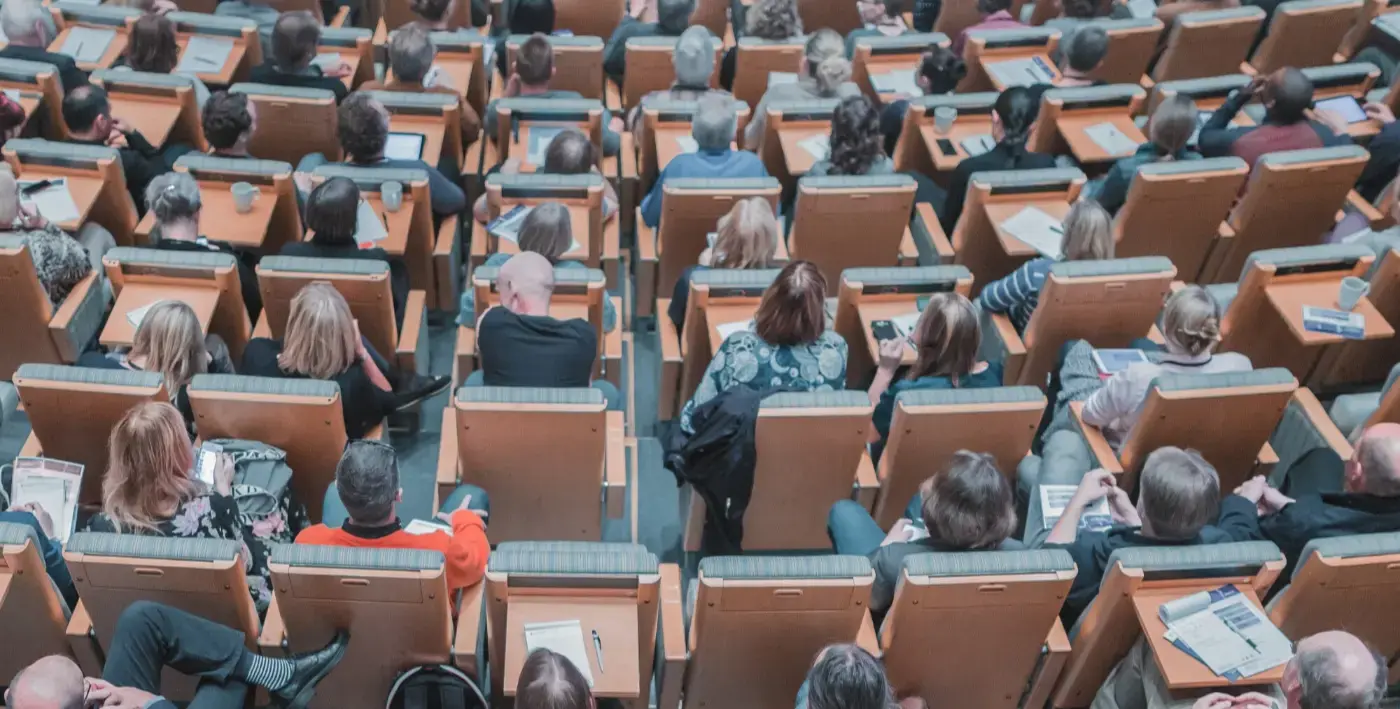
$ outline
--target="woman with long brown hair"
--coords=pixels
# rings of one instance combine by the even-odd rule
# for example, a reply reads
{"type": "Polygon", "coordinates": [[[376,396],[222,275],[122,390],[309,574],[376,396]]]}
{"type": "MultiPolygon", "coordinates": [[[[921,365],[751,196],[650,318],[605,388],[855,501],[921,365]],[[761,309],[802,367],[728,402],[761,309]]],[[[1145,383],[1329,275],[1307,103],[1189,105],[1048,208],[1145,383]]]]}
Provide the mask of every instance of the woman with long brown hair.
{"type": "Polygon", "coordinates": [[[844,338],[828,328],[825,310],[826,281],[818,268],[809,261],[794,261],[783,269],[764,293],[750,327],[729,334],[710,363],[695,393],[681,413],[681,426],[684,431],[692,433],[691,418],[695,409],[726,390],[737,387],[815,391],[841,390],[845,388],[848,347],[844,338]]]}
{"type": "Polygon", "coordinates": [[[197,110],[202,111],[211,94],[206,85],[195,74],[175,71],[179,63],[180,48],[177,41],[174,25],[164,14],[147,13],[137,18],[130,31],[124,58],[126,68],[136,71],[163,74],[177,74],[192,81],[195,94],[197,110]]]}
{"type": "Polygon", "coordinates": [[[772,205],[761,197],[751,197],[736,202],[728,213],[719,219],[714,244],[701,253],[698,264],[685,269],[676,283],[668,313],[678,333],[683,330],[685,319],[691,278],[695,271],[705,269],[762,269],[774,267],[779,235],[779,227],[772,205]]]}

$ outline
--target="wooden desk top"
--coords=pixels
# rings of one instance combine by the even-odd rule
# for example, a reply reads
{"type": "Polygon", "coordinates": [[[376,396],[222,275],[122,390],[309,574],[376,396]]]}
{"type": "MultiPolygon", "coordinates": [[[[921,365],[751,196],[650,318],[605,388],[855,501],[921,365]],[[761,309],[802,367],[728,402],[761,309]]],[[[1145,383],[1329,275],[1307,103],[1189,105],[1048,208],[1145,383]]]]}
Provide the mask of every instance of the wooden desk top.
{"type": "Polygon", "coordinates": [[[349,74],[340,79],[348,90],[354,90],[354,80],[359,68],[360,60],[360,55],[349,47],[333,46],[318,46],[317,54],[337,54],[343,62],[351,68],[349,74]]]}
{"type": "Polygon", "coordinates": [[[56,224],[62,229],[71,233],[76,233],[87,219],[90,212],[103,187],[103,179],[86,172],[79,173],[44,165],[29,164],[22,167],[23,172],[18,176],[19,180],[27,181],[48,179],[52,180],[61,178],[66,179],[69,191],[80,216],[76,219],[56,224]]]}
{"type": "Polygon", "coordinates": [[[435,63],[440,66],[442,72],[446,73],[450,80],[449,84],[458,94],[466,96],[468,90],[471,74],[474,68],[474,63],[470,54],[451,52],[443,52],[438,54],[435,63]]]}
{"type": "Polygon", "coordinates": [[[1000,224],[1018,213],[1024,208],[1033,206],[1058,220],[1063,220],[1070,210],[1070,203],[1053,199],[1040,199],[1039,200],[1012,202],[998,202],[985,205],[986,213],[994,228],[1004,250],[1010,256],[1023,256],[1036,257],[1041,255],[1039,251],[1002,229],[1000,224]]]}
{"type": "MultiPolygon", "coordinates": [[[[1348,340],[1339,335],[1309,331],[1303,328],[1302,311],[1303,306],[1310,306],[1335,309],[1341,279],[1289,283],[1277,282],[1265,287],[1266,297],[1286,323],[1299,344],[1310,346],[1340,343],[1348,340]]],[[[1361,313],[1365,319],[1365,340],[1390,338],[1395,334],[1393,328],[1384,318],[1367,297],[1362,297],[1353,312],[1361,313]]]]}
{"type": "Polygon", "coordinates": [[[920,131],[932,162],[939,172],[951,172],[965,159],[971,157],[961,144],[963,140],[976,135],[992,135],[992,122],[990,114],[959,115],[947,134],[938,134],[930,113],[927,121],[920,126],[920,131]],[[951,141],[956,152],[955,156],[945,155],[938,147],[937,142],[940,138],[951,141]]]}
{"type": "MultiPolygon", "coordinates": [[[[872,56],[865,64],[867,77],[896,73],[914,74],[917,70],[921,55],[915,54],[906,55],[880,56],[872,56]]],[[[870,88],[875,94],[881,104],[887,104],[899,100],[911,98],[908,94],[893,92],[881,92],[876,90],[872,81],[870,88]]]]}
{"type": "MultiPolygon", "coordinates": [[[[201,234],[208,239],[227,243],[234,246],[254,250],[262,249],[276,204],[276,195],[270,186],[256,185],[260,192],[255,198],[251,210],[245,214],[238,213],[234,206],[231,191],[231,183],[199,181],[201,193],[202,211],[200,223],[201,234]]],[[[135,234],[147,240],[155,227],[154,214],[148,211],[137,226],[135,234]]]]}
{"type": "Polygon", "coordinates": [[[138,283],[125,284],[118,296],[100,338],[100,343],[107,347],[132,346],[136,330],[127,319],[127,313],[142,306],[164,300],[183,301],[193,309],[199,321],[202,332],[206,334],[219,297],[219,290],[214,286],[138,283]]]}
{"type": "Polygon", "coordinates": [[[115,35],[108,45],[101,59],[97,62],[76,62],[77,67],[86,72],[111,68],[124,53],[128,42],[128,30],[124,27],[117,27],[75,24],[61,31],[48,48],[50,52],[62,54],[60,50],[63,46],[67,39],[72,27],[79,26],[100,30],[114,30],[115,35]]]}
{"type": "Polygon", "coordinates": [[[411,228],[414,205],[410,190],[405,186],[401,206],[397,212],[390,212],[385,209],[379,192],[363,192],[362,196],[382,219],[386,222],[389,232],[387,237],[375,245],[382,248],[390,255],[402,257],[406,252],[408,235],[411,228]]]}
{"type": "Polygon", "coordinates": [[[1028,50],[1004,50],[1000,49],[981,55],[980,61],[988,79],[998,92],[1006,90],[1007,86],[998,79],[993,72],[985,70],[988,65],[1010,60],[1040,58],[1053,76],[1051,83],[1059,80],[1061,76],[1058,68],[1042,47],[1035,47],[1028,50]]]}
{"type": "Polygon", "coordinates": [[[684,153],[677,139],[681,137],[690,137],[692,133],[691,124],[687,123],[672,124],[668,123],[658,126],[653,132],[653,138],[655,143],[658,171],[662,170],[677,156],[684,153]]]}
{"type": "Polygon", "coordinates": [[[1146,138],[1133,122],[1132,116],[1124,112],[1091,111],[1089,112],[1075,112],[1069,115],[1061,115],[1057,122],[1057,127],[1061,135],[1069,145],[1076,159],[1082,163],[1096,163],[1111,162],[1133,154],[1141,144],[1147,142],[1146,138]],[[1111,123],[1126,136],[1137,143],[1133,149],[1113,154],[1107,153],[1092,139],[1085,133],[1085,129],[1103,123],[1111,123]]]}
{"type": "Polygon", "coordinates": [[[504,673],[503,679],[506,696],[513,696],[528,652],[525,640],[525,625],[534,623],[579,620],[593,682],[592,694],[603,697],[634,698],[641,695],[641,687],[636,600],[631,598],[575,598],[512,596],[506,614],[504,673]],[[594,630],[598,633],[603,651],[603,662],[600,668],[592,638],[594,630]]]}
{"type": "Polygon", "coordinates": [[[139,96],[119,93],[109,95],[112,115],[123,120],[156,147],[163,147],[180,115],[181,107],[177,99],[160,96],[139,96]]]}
{"type": "Polygon", "coordinates": [[[830,122],[794,122],[785,123],[777,128],[777,132],[789,174],[796,178],[809,171],[817,159],[798,143],[816,135],[830,135],[830,122]]]}
{"type": "Polygon", "coordinates": [[[542,164],[533,163],[529,161],[530,132],[534,126],[543,129],[573,128],[581,129],[580,124],[572,123],[532,122],[520,125],[518,140],[513,139],[508,146],[508,150],[502,159],[515,158],[520,161],[520,172],[525,173],[532,173],[542,168],[542,164]]]}
{"type": "MultiPolygon", "coordinates": [[[[573,260],[586,261],[589,256],[592,236],[590,229],[589,210],[587,205],[565,202],[560,202],[569,211],[572,235],[574,240],[579,246],[566,252],[559,257],[564,260],[573,260]]],[[[510,254],[520,253],[518,244],[508,240],[491,237],[496,244],[496,252],[510,254]]],[[[510,202],[502,206],[502,212],[508,211],[517,202],[510,202]]],[[[597,238],[603,238],[600,233],[597,238]]]]}
{"type": "Polygon", "coordinates": [[[445,125],[440,117],[394,114],[390,115],[390,132],[415,133],[424,136],[424,141],[421,159],[431,165],[439,167],[443,154],[443,147],[445,136],[445,125]]]}
{"type": "Polygon", "coordinates": [[[723,341],[716,326],[730,323],[747,321],[753,318],[758,307],[757,300],[750,302],[726,303],[713,304],[705,306],[706,320],[708,325],[712,356],[717,353],[723,341]]]}
{"type": "MultiPolygon", "coordinates": [[[[865,338],[872,360],[878,363],[879,357],[879,345],[872,332],[871,324],[876,321],[889,319],[918,311],[917,296],[910,295],[906,298],[895,300],[884,300],[868,302],[860,302],[857,307],[865,338]]],[[[902,359],[902,365],[914,365],[918,357],[912,345],[906,345],[902,359]]]]}
{"type": "MultiPolygon", "coordinates": [[[[1273,684],[1281,681],[1285,665],[1281,665],[1233,683],[1216,675],[1206,665],[1164,639],[1165,625],[1159,618],[1158,609],[1165,603],[1198,591],[1216,588],[1216,583],[1198,587],[1149,589],[1139,590],[1133,597],[1133,602],[1143,634],[1148,640],[1155,661],[1171,690],[1273,684]]],[[[1262,608],[1257,594],[1247,584],[1236,584],[1237,588],[1255,605],[1262,608]]]]}
{"type": "MultiPolygon", "coordinates": [[[[243,60],[247,50],[246,43],[241,38],[221,37],[210,37],[210,39],[224,39],[232,42],[233,46],[223,66],[217,71],[199,72],[195,75],[206,84],[223,86],[234,83],[234,75],[243,60]]],[[[178,34],[177,42],[182,58],[190,38],[190,34],[178,34]]]]}

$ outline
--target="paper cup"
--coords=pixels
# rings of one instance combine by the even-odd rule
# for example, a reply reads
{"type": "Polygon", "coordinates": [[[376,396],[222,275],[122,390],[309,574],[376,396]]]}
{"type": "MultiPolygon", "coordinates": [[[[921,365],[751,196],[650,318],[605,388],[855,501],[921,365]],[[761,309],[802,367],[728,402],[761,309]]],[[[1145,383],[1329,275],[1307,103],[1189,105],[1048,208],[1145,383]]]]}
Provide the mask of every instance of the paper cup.
{"type": "Polygon", "coordinates": [[[240,214],[245,214],[251,211],[255,199],[259,193],[258,187],[247,182],[237,182],[230,187],[233,198],[236,212],[240,214]]]}
{"type": "Polygon", "coordinates": [[[1349,311],[1354,309],[1361,298],[1369,293],[1370,285],[1364,279],[1352,276],[1342,279],[1339,290],[1337,303],[1340,310],[1349,311]]]}
{"type": "Polygon", "coordinates": [[[380,190],[381,199],[385,209],[390,212],[396,212],[401,208],[403,201],[403,188],[400,182],[386,182],[381,185],[380,190]]]}
{"type": "Polygon", "coordinates": [[[939,134],[947,134],[951,129],[957,117],[957,109],[952,107],[939,107],[934,110],[934,124],[935,132],[939,134]]]}

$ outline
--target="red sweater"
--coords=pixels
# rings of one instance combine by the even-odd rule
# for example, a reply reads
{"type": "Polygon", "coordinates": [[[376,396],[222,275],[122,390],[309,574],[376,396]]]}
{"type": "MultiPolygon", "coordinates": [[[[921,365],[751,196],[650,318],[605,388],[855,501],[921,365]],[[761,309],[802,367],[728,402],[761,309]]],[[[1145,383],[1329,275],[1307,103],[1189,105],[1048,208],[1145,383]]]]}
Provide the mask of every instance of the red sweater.
{"type": "Polygon", "coordinates": [[[340,528],[330,528],[321,523],[304,529],[295,539],[295,543],[302,544],[370,548],[394,548],[435,550],[443,553],[446,560],[446,574],[449,590],[454,591],[477,584],[483,579],[490,551],[483,521],[474,511],[458,509],[452,516],[453,535],[441,531],[423,535],[408,534],[396,523],[390,533],[374,537],[360,536],[340,528]]]}

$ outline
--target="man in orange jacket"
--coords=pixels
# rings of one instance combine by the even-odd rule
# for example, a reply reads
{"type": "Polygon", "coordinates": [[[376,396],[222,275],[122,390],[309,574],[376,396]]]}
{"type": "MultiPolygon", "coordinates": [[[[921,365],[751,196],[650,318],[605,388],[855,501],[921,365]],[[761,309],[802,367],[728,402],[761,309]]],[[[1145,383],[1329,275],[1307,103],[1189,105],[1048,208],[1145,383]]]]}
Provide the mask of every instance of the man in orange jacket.
{"type": "Polygon", "coordinates": [[[335,482],[328,491],[323,511],[323,523],[306,528],[295,539],[298,544],[356,547],[421,549],[440,551],[445,556],[447,583],[452,592],[480,583],[484,575],[490,551],[483,518],[489,514],[487,494],[480,487],[461,485],[447,500],[438,516],[450,524],[452,530],[408,531],[397,515],[397,505],[403,499],[395,453],[390,445],[370,440],[350,441],[337,466],[335,482]]]}

